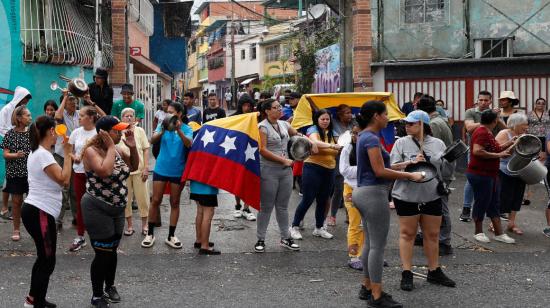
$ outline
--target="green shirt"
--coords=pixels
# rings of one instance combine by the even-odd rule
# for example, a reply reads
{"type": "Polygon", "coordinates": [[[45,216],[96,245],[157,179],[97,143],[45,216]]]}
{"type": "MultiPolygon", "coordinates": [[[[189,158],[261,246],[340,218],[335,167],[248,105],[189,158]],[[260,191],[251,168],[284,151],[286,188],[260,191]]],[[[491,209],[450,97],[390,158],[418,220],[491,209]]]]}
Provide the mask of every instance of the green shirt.
{"type": "Polygon", "coordinates": [[[443,141],[446,147],[450,146],[453,142],[453,137],[452,132],[448,124],[438,113],[430,114],[430,129],[431,127],[433,137],[437,138],[443,141]]]}
{"type": "Polygon", "coordinates": [[[126,108],[130,108],[134,109],[135,113],[135,118],[138,119],[144,119],[144,104],[138,100],[134,100],[131,104],[127,104],[122,100],[118,100],[113,103],[112,111],[111,109],[111,115],[112,115],[120,119],[122,118],[121,115],[122,110],[126,108]]]}

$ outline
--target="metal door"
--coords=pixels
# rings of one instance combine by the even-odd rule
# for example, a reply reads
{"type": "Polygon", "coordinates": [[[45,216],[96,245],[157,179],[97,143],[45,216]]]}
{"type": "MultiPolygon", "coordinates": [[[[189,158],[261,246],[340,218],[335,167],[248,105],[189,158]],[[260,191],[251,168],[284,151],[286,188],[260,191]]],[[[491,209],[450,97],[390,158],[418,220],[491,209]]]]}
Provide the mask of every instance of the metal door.
{"type": "Polygon", "coordinates": [[[135,98],[143,103],[145,107],[145,116],[142,121],[141,126],[146,132],[148,137],[150,138],[154,130],[153,125],[154,114],[158,103],[157,100],[157,74],[134,74],[134,84],[135,98]]]}

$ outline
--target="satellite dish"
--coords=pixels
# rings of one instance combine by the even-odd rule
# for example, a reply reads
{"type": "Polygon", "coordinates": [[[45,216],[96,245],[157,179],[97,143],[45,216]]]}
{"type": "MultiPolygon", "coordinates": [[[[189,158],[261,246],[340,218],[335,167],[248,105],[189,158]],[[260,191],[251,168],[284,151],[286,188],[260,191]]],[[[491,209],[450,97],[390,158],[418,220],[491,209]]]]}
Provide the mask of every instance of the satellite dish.
{"type": "Polygon", "coordinates": [[[316,20],[317,19],[324,15],[328,9],[328,6],[324,4],[317,4],[310,8],[309,12],[308,12],[311,17],[316,20]]]}

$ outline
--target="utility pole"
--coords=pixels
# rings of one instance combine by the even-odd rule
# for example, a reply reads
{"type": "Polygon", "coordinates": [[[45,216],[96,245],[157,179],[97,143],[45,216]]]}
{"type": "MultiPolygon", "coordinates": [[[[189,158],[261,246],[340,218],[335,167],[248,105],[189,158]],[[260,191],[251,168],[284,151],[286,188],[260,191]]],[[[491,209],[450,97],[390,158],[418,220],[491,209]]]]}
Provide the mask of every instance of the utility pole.
{"type": "Polygon", "coordinates": [[[101,12],[102,0],[96,0],[95,11],[95,29],[94,52],[94,60],[93,62],[94,72],[97,68],[102,66],[102,47],[101,16],[101,12]]]}
{"type": "Polygon", "coordinates": [[[236,97],[235,80],[235,40],[234,35],[235,31],[234,22],[234,17],[233,2],[230,0],[231,4],[232,13],[231,18],[231,60],[232,64],[231,71],[231,105],[233,105],[233,101],[234,101],[236,97]]]}

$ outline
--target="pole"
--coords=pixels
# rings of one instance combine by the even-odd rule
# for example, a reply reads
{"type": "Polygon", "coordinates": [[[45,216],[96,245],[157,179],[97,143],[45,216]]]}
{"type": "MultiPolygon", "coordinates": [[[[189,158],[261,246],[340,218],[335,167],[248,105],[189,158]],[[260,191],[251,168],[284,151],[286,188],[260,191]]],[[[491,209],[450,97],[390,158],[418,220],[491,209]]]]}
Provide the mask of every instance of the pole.
{"type": "Polygon", "coordinates": [[[231,71],[231,104],[233,107],[233,101],[234,101],[236,97],[235,80],[235,40],[234,36],[235,30],[234,23],[234,19],[233,2],[231,2],[232,13],[231,18],[231,60],[232,64],[231,71]]]}
{"type": "Polygon", "coordinates": [[[298,0],[298,17],[302,17],[303,7],[303,3],[302,1],[304,0],[298,0]]]}
{"type": "Polygon", "coordinates": [[[130,83],[134,84],[130,80],[130,66],[129,45],[129,35],[128,24],[129,5],[129,1],[126,1],[125,10],[125,46],[124,46],[126,62],[126,75],[125,79],[126,79],[125,83],[130,83]]]}
{"type": "Polygon", "coordinates": [[[102,6],[102,0],[96,0],[95,11],[95,29],[94,52],[94,60],[93,62],[94,72],[97,68],[102,66],[102,43],[101,38],[102,40],[101,34],[102,36],[101,29],[101,11],[100,7],[102,6]]]}

